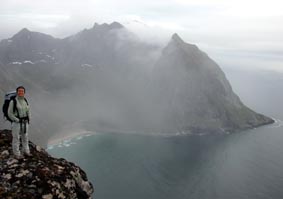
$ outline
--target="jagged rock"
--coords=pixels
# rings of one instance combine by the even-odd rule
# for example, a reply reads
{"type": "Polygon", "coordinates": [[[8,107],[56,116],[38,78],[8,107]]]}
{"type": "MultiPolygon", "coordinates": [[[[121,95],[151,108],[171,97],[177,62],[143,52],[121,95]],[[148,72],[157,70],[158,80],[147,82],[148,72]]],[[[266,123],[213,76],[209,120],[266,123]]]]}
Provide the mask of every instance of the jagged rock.
{"type": "Polygon", "coordinates": [[[94,191],[93,186],[88,180],[85,172],[72,162],[69,162],[64,159],[59,159],[52,157],[42,148],[30,142],[31,157],[25,157],[21,159],[15,159],[12,154],[12,135],[10,130],[0,131],[0,138],[1,142],[0,149],[0,195],[0,199],[40,199],[38,198],[47,199],[82,199],[91,198],[93,191],[94,191]]]}

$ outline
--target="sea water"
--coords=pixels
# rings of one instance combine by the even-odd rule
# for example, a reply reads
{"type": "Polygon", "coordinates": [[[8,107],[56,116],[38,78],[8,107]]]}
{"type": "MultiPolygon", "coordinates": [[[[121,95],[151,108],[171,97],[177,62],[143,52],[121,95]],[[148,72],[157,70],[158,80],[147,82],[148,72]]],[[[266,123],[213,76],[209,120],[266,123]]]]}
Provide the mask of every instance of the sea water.
{"type": "Polygon", "coordinates": [[[97,133],[91,136],[74,138],[67,142],[49,147],[49,153],[57,157],[63,157],[78,164],[87,173],[89,180],[95,185],[95,198],[99,199],[136,198],[153,198],[157,199],[172,198],[177,199],[194,198],[198,199],[205,198],[221,198],[225,199],[234,198],[242,199],[265,198],[279,199],[283,197],[283,129],[281,121],[276,124],[236,134],[212,136],[173,136],[169,137],[107,133],[97,133]]]}
{"type": "MultiPolygon", "coordinates": [[[[141,135],[133,134],[101,133],[97,132],[92,135],[76,137],[65,141],[57,145],[49,146],[48,152],[57,157],[62,157],[79,165],[87,174],[89,179],[95,186],[94,198],[99,199],[207,199],[283,199],[283,116],[282,105],[283,75],[264,76],[249,74],[234,79],[233,87],[245,103],[255,110],[275,118],[277,123],[235,134],[219,135],[189,136],[184,135],[166,136],[141,135]],[[245,80],[250,81],[252,77],[254,81],[245,88],[241,87],[245,80]]],[[[232,81],[234,76],[229,76],[232,81]]]]}

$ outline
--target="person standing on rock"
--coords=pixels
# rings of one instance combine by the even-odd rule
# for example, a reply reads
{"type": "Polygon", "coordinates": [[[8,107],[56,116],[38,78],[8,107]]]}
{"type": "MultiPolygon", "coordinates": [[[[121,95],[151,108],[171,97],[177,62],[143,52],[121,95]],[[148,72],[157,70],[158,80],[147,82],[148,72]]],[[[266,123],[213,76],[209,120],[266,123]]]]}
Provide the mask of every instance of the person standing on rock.
{"type": "Polygon", "coordinates": [[[22,149],[23,155],[31,156],[30,155],[29,143],[28,134],[29,126],[30,114],[30,110],[29,105],[25,97],[25,89],[22,85],[16,89],[17,94],[15,98],[11,100],[8,108],[8,116],[11,118],[12,122],[12,137],[13,135],[12,146],[13,152],[16,158],[21,158],[22,156],[20,150],[20,138],[21,136],[22,144],[22,149]]]}

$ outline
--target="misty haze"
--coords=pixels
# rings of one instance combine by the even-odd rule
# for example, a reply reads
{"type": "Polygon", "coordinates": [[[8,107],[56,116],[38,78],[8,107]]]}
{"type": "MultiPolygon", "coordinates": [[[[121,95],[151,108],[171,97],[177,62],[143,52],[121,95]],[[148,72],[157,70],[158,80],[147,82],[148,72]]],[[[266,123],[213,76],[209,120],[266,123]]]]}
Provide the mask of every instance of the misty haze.
{"type": "Polygon", "coordinates": [[[195,45],[185,43],[176,33],[165,46],[160,46],[154,43],[150,44],[144,42],[117,22],[109,24],[96,24],[90,29],[86,29],[74,35],[61,39],[57,39],[45,34],[31,31],[25,28],[10,38],[1,41],[0,48],[1,67],[6,80],[3,85],[3,93],[14,86],[22,83],[28,87],[35,117],[34,131],[37,136],[42,132],[44,140],[39,140],[40,144],[54,133],[64,130],[70,126],[70,130],[75,128],[105,132],[137,132],[145,134],[213,134],[234,132],[272,123],[272,119],[251,110],[242,103],[239,97],[235,94],[220,67],[195,45]],[[53,131],[48,132],[38,125],[44,125],[53,131]]]}
{"type": "MultiPolygon", "coordinates": [[[[280,92],[283,88],[283,74],[279,72],[255,69],[246,70],[241,68],[219,65],[205,52],[199,46],[190,43],[174,32],[166,42],[146,41],[120,23],[114,22],[100,24],[96,23],[91,27],[62,38],[24,28],[0,42],[0,93],[1,97],[21,84],[26,87],[32,113],[30,136],[31,140],[47,149],[50,154],[70,160],[80,165],[86,172],[95,187],[94,198],[241,198],[279,198],[283,196],[282,186],[283,172],[282,123],[283,115],[281,103],[283,96],[280,92]]],[[[1,129],[10,128],[10,123],[3,121],[1,129]]]]}

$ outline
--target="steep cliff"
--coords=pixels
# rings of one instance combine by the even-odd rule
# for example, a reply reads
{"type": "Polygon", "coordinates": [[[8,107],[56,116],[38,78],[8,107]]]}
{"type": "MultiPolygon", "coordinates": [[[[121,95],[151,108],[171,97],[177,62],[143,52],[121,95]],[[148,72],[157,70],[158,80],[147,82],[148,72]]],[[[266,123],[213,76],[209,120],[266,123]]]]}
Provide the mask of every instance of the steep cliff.
{"type": "Polygon", "coordinates": [[[41,198],[46,199],[84,199],[91,198],[93,191],[93,186],[87,179],[85,172],[79,167],[73,163],[69,162],[64,159],[59,159],[51,157],[47,152],[40,147],[30,142],[30,146],[32,157],[26,156],[21,159],[15,159],[13,155],[11,146],[12,138],[11,131],[7,130],[0,131],[0,199],[37,199],[41,198]]]}
{"type": "Polygon", "coordinates": [[[230,84],[221,68],[205,53],[200,50],[197,46],[185,42],[175,33],[168,44],[163,50],[161,57],[157,62],[154,71],[153,80],[159,103],[159,111],[164,113],[165,116],[163,121],[165,129],[173,131],[175,129],[182,131],[194,133],[211,133],[234,132],[272,123],[275,122],[270,118],[255,112],[243,104],[238,96],[234,93],[230,84]]]}

